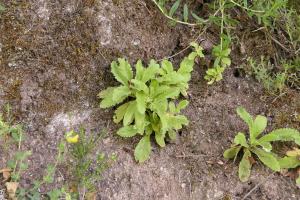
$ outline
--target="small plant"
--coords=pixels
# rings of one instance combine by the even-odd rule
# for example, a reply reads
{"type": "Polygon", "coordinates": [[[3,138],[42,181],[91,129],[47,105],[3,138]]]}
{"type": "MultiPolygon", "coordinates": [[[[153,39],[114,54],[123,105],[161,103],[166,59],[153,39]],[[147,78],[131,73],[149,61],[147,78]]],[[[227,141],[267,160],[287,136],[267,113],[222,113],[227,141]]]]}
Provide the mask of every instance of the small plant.
{"type": "Polygon", "coordinates": [[[176,130],[182,129],[182,126],[188,124],[188,120],[184,115],[180,115],[180,111],[188,105],[188,100],[183,100],[177,103],[176,101],[180,94],[187,96],[188,83],[191,78],[191,73],[193,69],[194,63],[196,57],[203,57],[202,48],[193,42],[194,51],[184,58],[180,65],[179,69],[175,71],[171,62],[164,60],[161,63],[161,67],[156,61],[151,60],[148,68],[145,68],[140,60],[136,63],[136,72],[135,77],[129,63],[124,59],[118,59],[119,63],[113,61],[111,65],[111,70],[117,81],[123,85],[116,87],[110,87],[100,93],[99,96],[102,100],[100,104],[100,108],[108,108],[119,104],[125,101],[122,105],[117,108],[115,112],[114,121],[116,123],[123,121],[123,127],[118,130],[117,134],[123,137],[132,137],[138,135],[142,136],[142,138],[136,147],[134,153],[136,161],[143,162],[149,158],[151,150],[150,137],[154,132],[156,143],[163,148],[165,145],[165,139],[167,136],[171,139],[176,138],[176,130]]]}
{"type": "Polygon", "coordinates": [[[207,70],[204,78],[208,81],[208,84],[212,84],[215,82],[222,80],[223,76],[224,75],[222,75],[226,67],[230,66],[231,65],[230,52],[231,52],[230,45],[230,41],[228,37],[227,36],[223,36],[225,37],[221,38],[222,41],[220,45],[214,46],[213,49],[212,54],[215,60],[214,63],[213,67],[207,70]]]}
{"type": "Polygon", "coordinates": [[[110,167],[112,163],[116,160],[116,156],[114,154],[109,157],[102,153],[93,154],[96,146],[97,142],[102,138],[103,134],[95,136],[86,137],[86,132],[82,127],[79,132],[71,131],[66,133],[66,140],[68,144],[68,153],[65,155],[73,161],[70,164],[71,167],[70,172],[71,176],[74,178],[75,187],[77,188],[78,194],[72,194],[73,198],[83,197],[79,199],[84,199],[85,195],[92,195],[95,190],[95,182],[101,179],[103,171],[110,167]],[[79,193],[82,192],[82,194],[79,193]]]}
{"type": "Polygon", "coordinates": [[[300,146],[300,134],[297,130],[288,128],[278,129],[274,130],[266,135],[259,137],[264,131],[267,126],[267,118],[258,114],[254,120],[251,116],[244,108],[240,107],[236,109],[238,114],[249,127],[249,139],[247,140],[244,133],[240,132],[236,135],[234,139],[234,143],[231,148],[227,149],[224,153],[224,157],[227,159],[232,159],[236,160],[239,153],[243,154],[242,158],[239,165],[239,176],[240,180],[244,182],[247,181],[250,175],[252,165],[254,161],[253,158],[252,153],[265,165],[271,169],[275,171],[280,171],[281,167],[277,155],[271,151],[272,147],[271,142],[278,141],[293,141],[300,146]]]}

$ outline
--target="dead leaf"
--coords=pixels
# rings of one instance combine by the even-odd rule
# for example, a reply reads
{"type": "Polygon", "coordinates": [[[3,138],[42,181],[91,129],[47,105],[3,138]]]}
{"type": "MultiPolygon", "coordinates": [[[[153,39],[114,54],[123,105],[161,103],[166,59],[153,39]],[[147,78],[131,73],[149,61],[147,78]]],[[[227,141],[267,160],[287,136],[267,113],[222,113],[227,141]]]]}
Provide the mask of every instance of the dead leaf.
{"type": "Polygon", "coordinates": [[[11,174],[10,171],[11,173],[11,169],[7,168],[3,168],[5,169],[0,170],[0,173],[2,173],[4,179],[3,182],[5,182],[10,178],[11,174]]]}
{"type": "Polygon", "coordinates": [[[18,182],[8,182],[6,183],[5,184],[6,188],[9,198],[9,199],[13,200],[17,200],[16,196],[16,192],[19,184],[18,182]]]}
{"type": "Polygon", "coordinates": [[[86,194],[86,198],[84,199],[89,200],[96,200],[96,195],[97,197],[96,192],[90,192],[86,194]]]}

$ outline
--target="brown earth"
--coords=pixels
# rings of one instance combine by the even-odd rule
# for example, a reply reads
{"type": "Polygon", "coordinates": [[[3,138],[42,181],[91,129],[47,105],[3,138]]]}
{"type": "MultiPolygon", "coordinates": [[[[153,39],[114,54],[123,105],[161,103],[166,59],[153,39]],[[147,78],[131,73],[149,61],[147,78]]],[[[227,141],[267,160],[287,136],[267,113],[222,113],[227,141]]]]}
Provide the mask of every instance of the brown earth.
{"type": "MultiPolygon", "coordinates": [[[[155,144],[150,160],[140,166],[134,161],[132,149],[138,140],[132,139],[125,140],[114,135],[117,128],[112,122],[113,109],[107,110],[99,109],[97,95],[103,88],[116,83],[110,72],[110,62],[119,57],[127,57],[133,64],[138,58],[146,62],[151,58],[160,59],[173,54],[182,49],[198,34],[199,30],[179,25],[175,27],[169,26],[167,21],[149,1],[133,0],[88,0],[84,1],[78,0],[30,0],[26,1],[10,1],[4,4],[8,9],[0,15],[0,107],[9,102],[12,107],[15,120],[23,124],[28,136],[22,148],[34,152],[29,161],[29,169],[23,177],[22,185],[29,186],[33,180],[41,177],[45,167],[55,159],[57,143],[62,139],[65,132],[83,125],[88,131],[93,133],[108,128],[109,134],[99,145],[98,149],[108,153],[116,153],[119,159],[104,175],[103,179],[97,184],[98,192],[97,199],[160,200],[194,200],[241,199],[256,185],[261,184],[247,199],[268,199],[277,200],[300,199],[300,193],[293,180],[279,174],[275,174],[260,164],[255,164],[250,180],[245,183],[239,182],[237,174],[237,165],[223,160],[222,152],[229,147],[236,132],[247,128],[235,113],[236,106],[242,105],[252,114],[261,114],[268,116],[270,129],[278,126],[300,128],[300,121],[296,118],[300,111],[300,92],[289,90],[279,98],[265,96],[260,84],[250,77],[237,73],[242,59],[238,48],[234,49],[234,63],[226,72],[222,81],[212,86],[208,86],[203,79],[205,68],[199,65],[195,66],[191,83],[189,96],[190,104],[185,113],[190,120],[190,125],[180,132],[177,142],[168,144],[166,148],[160,149],[155,144]]],[[[205,34],[200,39],[208,54],[215,39],[214,34],[205,34]]],[[[60,167],[53,187],[59,186],[68,181],[64,167],[60,167]]],[[[0,149],[0,168],[4,168],[7,160],[11,157],[13,152],[0,149]]],[[[176,63],[188,52],[172,60],[176,63]]]]}

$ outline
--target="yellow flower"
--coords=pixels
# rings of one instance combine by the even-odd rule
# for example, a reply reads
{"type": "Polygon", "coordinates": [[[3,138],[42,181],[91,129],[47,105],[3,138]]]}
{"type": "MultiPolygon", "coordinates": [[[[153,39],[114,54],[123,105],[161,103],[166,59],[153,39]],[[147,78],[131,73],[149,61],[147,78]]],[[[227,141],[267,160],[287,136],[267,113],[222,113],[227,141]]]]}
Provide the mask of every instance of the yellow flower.
{"type": "Polygon", "coordinates": [[[75,132],[73,130],[66,133],[66,139],[68,143],[77,143],[79,140],[79,135],[75,132]]]}

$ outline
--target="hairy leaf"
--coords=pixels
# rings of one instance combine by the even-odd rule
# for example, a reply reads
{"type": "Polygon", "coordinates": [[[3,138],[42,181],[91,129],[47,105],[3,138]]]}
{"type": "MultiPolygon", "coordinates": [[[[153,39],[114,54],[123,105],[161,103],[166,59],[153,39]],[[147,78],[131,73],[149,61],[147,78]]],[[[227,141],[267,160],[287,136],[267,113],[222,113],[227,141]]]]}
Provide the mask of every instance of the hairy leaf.
{"type": "Polygon", "coordinates": [[[246,137],[245,137],[244,133],[239,132],[235,137],[234,139],[234,143],[238,145],[240,145],[244,147],[247,147],[248,149],[249,145],[247,143],[246,137]]]}
{"type": "Polygon", "coordinates": [[[123,105],[119,106],[117,110],[115,112],[114,119],[113,119],[115,123],[120,123],[118,122],[122,121],[123,118],[126,112],[129,105],[129,103],[124,103],[123,105]]]}
{"type": "Polygon", "coordinates": [[[142,114],[144,114],[146,109],[146,99],[147,97],[145,93],[143,92],[137,92],[136,94],[137,110],[142,114]]]}
{"type": "Polygon", "coordinates": [[[252,152],[256,154],[261,162],[271,169],[275,171],[280,171],[280,166],[278,161],[275,156],[271,153],[265,151],[258,148],[255,148],[251,149],[252,152]]]}
{"type": "Polygon", "coordinates": [[[125,59],[121,58],[118,59],[119,64],[119,66],[117,62],[113,61],[111,65],[111,70],[116,80],[123,84],[124,85],[128,85],[128,81],[132,79],[133,75],[132,69],[130,65],[125,59]]]}
{"type": "Polygon", "coordinates": [[[281,141],[293,141],[297,144],[300,145],[300,133],[296,129],[286,128],[280,128],[282,129],[277,129],[262,137],[257,141],[260,143],[264,142],[281,141]]]}
{"type": "Polygon", "coordinates": [[[136,135],[138,131],[136,130],[138,129],[134,128],[134,126],[125,126],[121,128],[117,131],[117,134],[122,137],[132,137],[136,135]]]}
{"type": "Polygon", "coordinates": [[[139,142],[135,149],[134,154],[136,162],[137,160],[140,164],[141,163],[149,159],[151,151],[150,135],[145,135],[139,142]]]}
{"type": "Polygon", "coordinates": [[[238,107],[236,111],[237,111],[237,113],[244,121],[249,127],[252,127],[253,121],[252,116],[242,107],[238,107]]]}
{"type": "Polygon", "coordinates": [[[280,167],[280,168],[285,169],[295,168],[299,166],[300,166],[300,161],[298,157],[291,157],[287,156],[283,158],[281,158],[278,160],[280,167]]]}
{"type": "Polygon", "coordinates": [[[177,136],[176,131],[175,131],[172,129],[171,128],[168,132],[168,135],[171,140],[175,140],[177,136]]]}
{"type": "Polygon", "coordinates": [[[131,92],[128,87],[124,86],[118,86],[120,87],[116,87],[113,91],[112,101],[116,104],[120,103],[126,99],[131,93],[131,92]]]}
{"type": "Polygon", "coordinates": [[[106,108],[114,106],[116,104],[113,100],[113,92],[115,88],[116,87],[110,87],[105,90],[101,91],[98,95],[98,97],[102,99],[101,103],[100,104],[100,108],[106,108]]]}
{"type": "Polygon", "coordinates": [[[157,133],[156,131],[155,135],[155,139],[157,143],[160,147],[165,147],[165,134],[161,133],[157,133]]]}
{"type": "Polygon", "coordinates": [[[159,64],[158,64],[153,60],[151,60],[148,68],[146,68],[144,73],[143,75],[142,82],[146,83],[148,81],[151,79],[155,78],[156,75],[159,71],[159,64]]]}
{"type": "Polygon", "coordinates": [[[252,138],[257,138],[257,136],[263,132],[267,126],[267,118],[263,116],[259,115],[255,118],[253,125],[250,129],[250,133],[252,136],[252,138]]]}
{"type": "Polygon", "coordinates": [[[227,159],[231,159],[235,158],[241,149],[241,146],[236,146],[232,147],[226,150],[223,154],[224,158],[227,159]]]}
{"type": "Polygon", "coordinates": [[[240,161],[239,168],[239,177],[242,182],[246,182],[247,181],[249,177],[251,172],[251,168],[252,166],[250,160],[249,160],[251,156],[251,152],[247,149],[246,150],[245,148],[244,153],[242,160],[240,161]]]}
{"type": "Polygon", "coordinates": [[[144,68],[141,60],[138,60],[136,64],[136,75],[135,79],[140,80],[142,80],[144,74],[145,68],[144,68]]]}
{"type": "Polygon", "coordinates": [[[134,116],[134,115],[136,108],[136,101],[133,101],[129,102],[129,104],[125,113],[123,121],[123,125],[126,126],[132,123],[134,116]]]}

